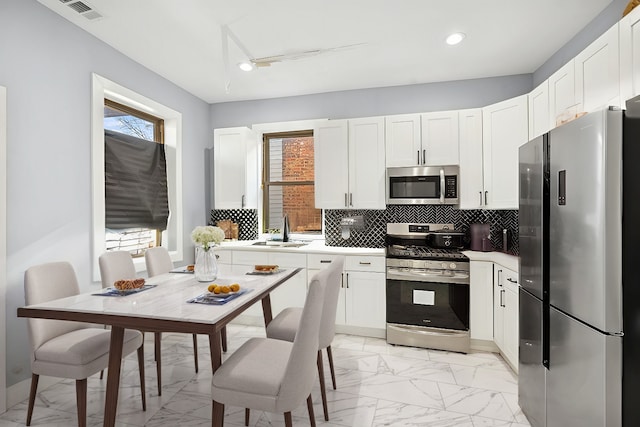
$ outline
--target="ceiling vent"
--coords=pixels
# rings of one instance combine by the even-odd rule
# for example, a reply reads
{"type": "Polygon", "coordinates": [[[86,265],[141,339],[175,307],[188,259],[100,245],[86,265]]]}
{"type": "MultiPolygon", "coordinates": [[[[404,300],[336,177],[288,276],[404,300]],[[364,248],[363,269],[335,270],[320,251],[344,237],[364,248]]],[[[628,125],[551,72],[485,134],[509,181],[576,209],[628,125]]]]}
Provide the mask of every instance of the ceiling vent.
{"type": "Polygon", "coordinates": [[[84,17],[89,20],[94,20],[104,17],[90,6],[83,1],[67,0],[59,0],[61,3],[66,5],[73,10],[84,17]]]}

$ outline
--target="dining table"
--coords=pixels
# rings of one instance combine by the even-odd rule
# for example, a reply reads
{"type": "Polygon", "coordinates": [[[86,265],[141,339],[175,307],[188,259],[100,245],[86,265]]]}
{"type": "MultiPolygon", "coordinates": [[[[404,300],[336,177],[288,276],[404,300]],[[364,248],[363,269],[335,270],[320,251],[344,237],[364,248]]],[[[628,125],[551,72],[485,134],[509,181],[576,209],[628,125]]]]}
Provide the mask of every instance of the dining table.
{"type": "Polygon", "coordinates": [[[208,335],[211,357],[212,373],[222,364],[221,332],[228,323],[254,304],[261,300],[265,326],[272,320],[270,293],[300,271],[301,267],[265,273],[256,271],[241,275],[221,275],[211,282],[198,282],[193,274],[173,273],[162,274],[146,280],[144,289],[119,292],[114,289],[87,292],[73,296],[18,308],[17,317],[53,319],[109,325],[111,329],[109,356],[103,426],[115,426],[121,367],[124,329],[133,329],[152,332],[173,332],[208,335]],[[227,296],[212,294],[208,289],[211,283],[223,286],[238,284],[241,289],[231,298],[223,298],[224,301],[216,300],[216,296],[227,296]]]}

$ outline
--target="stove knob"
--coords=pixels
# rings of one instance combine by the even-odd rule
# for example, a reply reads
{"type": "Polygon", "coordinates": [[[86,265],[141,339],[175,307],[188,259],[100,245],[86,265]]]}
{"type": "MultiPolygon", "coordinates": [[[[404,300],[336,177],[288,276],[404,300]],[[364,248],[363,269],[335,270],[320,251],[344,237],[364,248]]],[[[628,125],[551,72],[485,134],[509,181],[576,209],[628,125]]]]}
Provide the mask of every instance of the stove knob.
{"type": "Polygon", "coordinates": [[[456,264],[454,263],[450,263],[449,267],[453,270],[456,269],[456,264]]]}

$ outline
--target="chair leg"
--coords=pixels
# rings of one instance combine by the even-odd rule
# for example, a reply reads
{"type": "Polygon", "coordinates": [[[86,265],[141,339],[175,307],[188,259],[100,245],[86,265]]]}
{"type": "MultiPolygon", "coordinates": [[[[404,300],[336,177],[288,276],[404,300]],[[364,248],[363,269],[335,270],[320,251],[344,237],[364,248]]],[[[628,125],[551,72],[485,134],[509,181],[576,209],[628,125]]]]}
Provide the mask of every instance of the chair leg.
{"type": "Polygon", "coordinates": [[[223,427],[224,419],[224,404],[218,402],[213,399],[212,418],[212,427],[223,427]]]}
{"type": "Polygon", "coordinates": [[[293,427],[292,421],[292,417],[291,412],[285,412],[284,415],[285,423],[285,427],[293,427]]]}
{"type": "Polygon", "coordinates": [[[221,330],[221,336],[222,348],[223,352],[227,353],[227,333],[226,326],[224,326],[221,330]]]}
{"type": "Polygon", "coordinates": [[[100,380],[102,380],[104,376],[104,370],[101,370],[100,375],[100,380]]]}
{"type": "Polygon", "coordinates": [[[86,427],[86,422],[87,414],[86,410],[87,392],[87,378],[79,380],[76,380],[76,395],[77,405],[78,427],[86,427]]]}
{"type": "Polygon", "coordinates": [[[161,396],[162,394],[161,368],[161,333],[155,331],[154,336],[154,352],[156,364],[157,377],[158,395],[161,396]]]}
{"type": "Polygon", "coordinates": [[[36,374],[32,374],[32,377],[30,391],[27,415],[26,426],[30,426],[31,422],[34,405],[39,377],[40,376],[36,374]]]}
{"type": "Polygon", "coordinates": [[[250,413],[250,409],[249,408],[245,408],[245,426],[249,426],[250,413]]]}
{"type": "Polygon", "coordinates": [[[146,411],[146,390],[144,370],[144,340],[142,344],[137,350],[137,356],[139,368],[140,386],[141,387],[142,405],[143,411],[146,411]]]}
{"type": "Polygon", "coordinates": [[[195,371],[197,374],[199,370],[198,360],[197,341],[197,334],[194,334],[192,335],[193,339],[194,357],[195,371]]]}
{"type": "Polygon", "coordinates": [[[327,352],[330,368],[331,375],[333,388],[335,391],[336,387],[336,382],[334,366],[333,361],[331,346],[327,346],[327,352]]]}
{"type": "Polygon", "coordinates": [[[307,405],[310,421],[310,426],[312,427],[316,427],[315,418],[313,407],[313,404],[311,394],[310,394],[307,399],[307,405]]]}
{"type": "Polygon", "coordinates": [[[326,392],[324,375],[322,355],[322,351],[318,349],[317,356],[317,366],[320,384],[324,416],[325,421],[329,420],[327,404],[326,392]]]}

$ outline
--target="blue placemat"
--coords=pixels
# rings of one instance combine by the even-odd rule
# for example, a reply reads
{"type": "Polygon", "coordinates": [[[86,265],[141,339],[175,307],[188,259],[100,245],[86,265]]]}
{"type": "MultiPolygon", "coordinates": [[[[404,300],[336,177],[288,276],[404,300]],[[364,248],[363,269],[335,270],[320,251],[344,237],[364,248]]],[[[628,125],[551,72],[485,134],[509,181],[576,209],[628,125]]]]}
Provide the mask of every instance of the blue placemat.
{"type": "Polygon", "coordinates": [[[156,287],[158,285],[154,285],[145,284],[141,288],[125,290],[120,290],[113,288],[105,288],[102,292],[91,294],[98,296],[124,296],[142,292],[149,289],[156,287]]]}
{"type": "Polygon", "coordinates": [[[252,291],[252,289],[243,288],[237,292],[224,295],[220,294],[215,294],[207,292],[187,301],[189,303],[195,303],[213,305],[222,305],[248,292],[252,291]]]}

